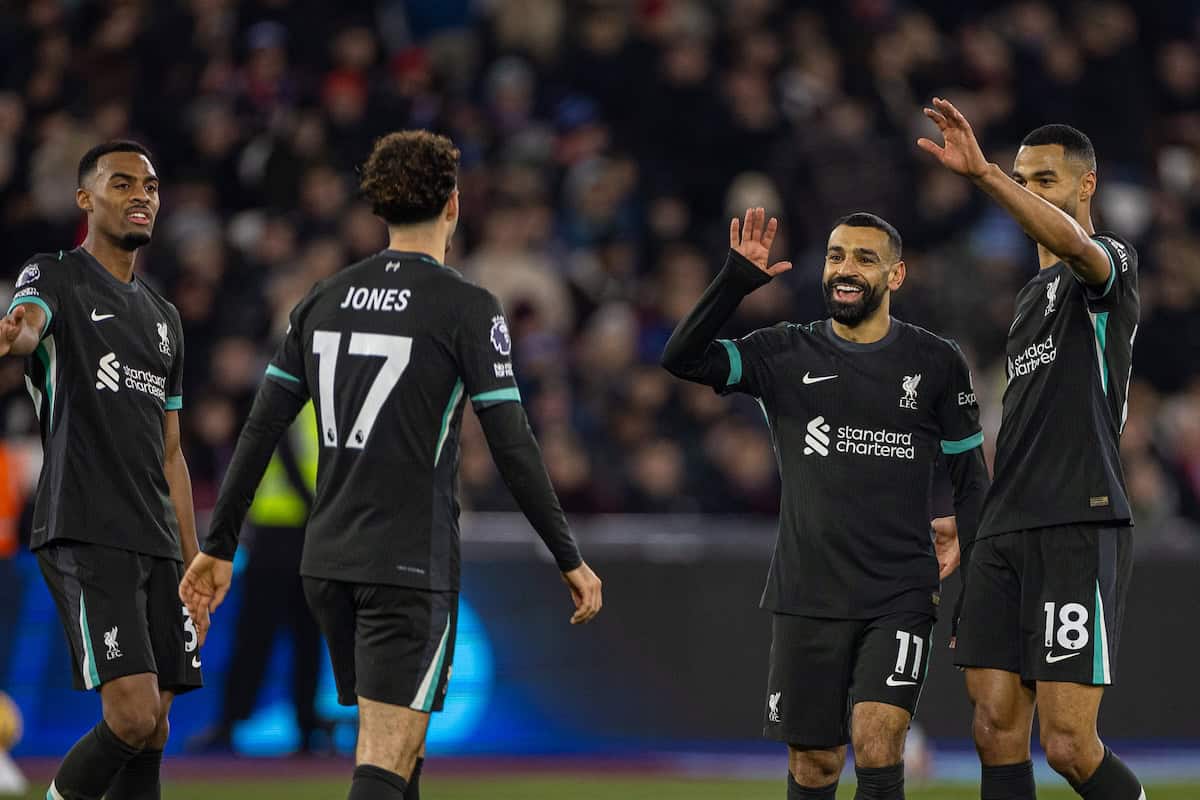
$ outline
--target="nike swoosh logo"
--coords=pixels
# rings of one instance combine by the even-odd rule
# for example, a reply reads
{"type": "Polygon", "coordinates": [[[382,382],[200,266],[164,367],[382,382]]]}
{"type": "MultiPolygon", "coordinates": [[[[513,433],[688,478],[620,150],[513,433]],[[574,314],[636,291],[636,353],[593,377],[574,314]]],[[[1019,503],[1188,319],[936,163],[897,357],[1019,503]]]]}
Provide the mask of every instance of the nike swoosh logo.
{"type": "Polygon", "coordinates": [[[886,681],[886,684],[891,687],[909,686],[916,685],[917,681],[897,681],[893,675],[889,675],[886,681]]]}
{"type": "Polygon", "coordinates": [[[199,657],[193,657],[191,664],[193,668],[198,669],[202,666],[199,657]]]}
{"type": "Polygon", "coordinates": [[[114,318],[116,314],[109,314],[99,315],[96,309],[93,309],[91,313],[91,320],[95,322],[103,321],[109,319],[114,318]]]}
{"type": "Polygon", "coordinates": [[[805,385],[813,384],[833,379],[839,377],[836,375],[824,376],[812,378],[807,371],[802,380],[805,385]]]}
{"type": "Polygon", "coordinates": [[[1071,658],[1075,657],[1081,654],[1080,652],[1065,654],[1056,656],[1048,652],[1045,657],[1046,663],[1051,664],[1071,658]]]}

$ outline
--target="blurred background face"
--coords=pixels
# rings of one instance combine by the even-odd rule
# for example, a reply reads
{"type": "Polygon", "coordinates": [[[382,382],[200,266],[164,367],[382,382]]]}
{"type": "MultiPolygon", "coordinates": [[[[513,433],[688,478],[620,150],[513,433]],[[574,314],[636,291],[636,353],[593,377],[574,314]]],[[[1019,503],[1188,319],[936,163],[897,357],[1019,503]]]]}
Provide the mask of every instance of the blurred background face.
{"type": "Polygon", "coordinates": [[[1066,158],[1062,145],[1021,146],[1014,162],[1013,177],[1018,183],[1062,210],[1074,218],[1078,211],[1081,181],[1086,169],[1077,161],[1066,158]]]}
{"type": "Polygon", "coordinates": [[[90,179],[86,190],[91,206],[90,224],[100,233],[119,244],[123,249],[134,250],[150,242],[160,203],[158,178],[150,161],[139,153],[108,153],[98,160],[96,173],[90,179]]]}
{"type": "Polygon", "coordinates": [[[829,237],[822,280],[827,311],[838,322],[853,327],[869,317],[880,307],[889,290],[888,284],[895,262],[887,235],[884,231],[874,228],[841,225],[835,228],[829,237]]]}

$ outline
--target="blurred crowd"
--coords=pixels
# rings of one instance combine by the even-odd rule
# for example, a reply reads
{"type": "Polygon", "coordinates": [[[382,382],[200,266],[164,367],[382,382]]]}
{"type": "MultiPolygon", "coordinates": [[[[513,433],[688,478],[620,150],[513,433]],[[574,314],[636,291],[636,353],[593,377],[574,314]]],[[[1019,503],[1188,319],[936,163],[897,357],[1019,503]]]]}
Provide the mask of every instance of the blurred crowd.
{"type": "MultiPolygon", "coordinates": [[[[1016,292],[1037,269],[1034,245],[969,183],[934,165],[913,143],[933,130],[920,109],[934,93],[952,99],[971,120],[991,160],[1008,165],[1024,132],[1046,122],[1071,122],[1092,136],[1099,160],[1098,226],[1128,236],[1141,252],[1142,313],[1124,452],[1143,547],[1200,549],[1200,13],[1193,2],[1004,3],[750,0],[129,0],[27,0],[0,21],[0,221],[10,278],[32,253],[70,247],[83,235],[74,199],[76,160],[97,140],[132,136],[150,145],[163,181],[163,211],[140,269],[178,305],[186,333],[185,444],[199,508],[211,507],[237,432],[292,306],[313,282],[386,246],[385,230],[356,195],[356,170],[377,135],[416,126],[448,133],[462,150],[462,220],[447,261],[500,296],[508,312],[522,393],[567,511],[775,513],[779,488],[769,435],[756,406],[673,380],[655,363],[671,330],[700,294],[724,258],[729,218],[755,203],[782,219],[777,257],[794,259],[797,268],[747,299],[727,330],[732,336],[784,319],[803,321],[824,316],[819,279],[828,227],[842,213],[867,209],[894,223],[904,236],[910,278],[895,300],[894,314],[960,341],[972,363],[990,442],[994,444],[1004,380],[1002,350],[1016,292]]],[[[511,509],[476,424],[464,432],[461,484],[466,508],[511,509]]],[[[0,422],[9,441],[37,433],[17,362],[0,361],[0,422]]]]}

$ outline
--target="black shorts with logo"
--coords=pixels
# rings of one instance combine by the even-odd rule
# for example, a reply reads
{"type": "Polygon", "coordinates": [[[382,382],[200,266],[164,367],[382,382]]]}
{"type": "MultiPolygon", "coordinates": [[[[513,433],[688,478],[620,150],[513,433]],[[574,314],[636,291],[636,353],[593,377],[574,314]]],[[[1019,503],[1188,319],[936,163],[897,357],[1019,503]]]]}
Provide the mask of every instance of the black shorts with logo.
{"type": "Polygon", "coordinates": [[[800,748],[830,748],[849,743],[852,706],[859,702],[879,702],[897,706],[914,715],[928,668],[934,616],[919,612],[905,611],[865,620],[830,619],[774,613],[767,696],[764,720],[764,736],[800,748]]]}
{"type": "Polygon", "coordinates": [[[424,712],[442,711],[454,655],[459,594],[379,584],[363,584],[303,577],[306,600],[328,644],[340,705],[356,705],[358,697],[424,712]]]}
{"type": "Polygon", "coordinates": [[[74,688],[91,691],[116,678],[141,673],[156,673],[160,689],[180,694],[203,686],[197,634],[192,620],[177,596],[183,570],[180,562],[87,542],[56,540],[36,550],[39,565],[56,604],[72,653],[74,688]]]}
{"type": "Polygon", "coordinates": [[[966,594],[959,623],[955,663],[962,667],[992,668],[1019,674],[1026,681],[1056,681],[1108,686],[1115,680],[1115,661],[1128,588],[1132,574],[1132,527],[1080,524],[1006,533],[978,541],[968,566],[966,594]]]}

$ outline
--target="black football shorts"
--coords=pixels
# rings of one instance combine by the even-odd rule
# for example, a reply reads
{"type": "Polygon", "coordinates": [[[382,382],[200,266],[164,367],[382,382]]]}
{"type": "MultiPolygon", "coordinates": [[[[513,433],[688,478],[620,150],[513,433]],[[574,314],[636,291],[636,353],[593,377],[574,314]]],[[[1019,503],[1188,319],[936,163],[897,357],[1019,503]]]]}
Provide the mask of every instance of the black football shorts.
{"type": "Polygon", "coordinates": [[[968,569],[964,601],[959,624],[955,662],[959,667],[991,668],[1019,674],[1024,681],[1055,681],[1094,685],[1111,685],[1115,677],[1115,662],[1128,588],[1132,574],[1132,527],[1080,524],[1006,533],[981,540],[975,546],[968,569]]]}
{"type": "Polygon", "coordinates": [[[302,578],[307,601],[328,644],[340,705],[356,705],[358,697],[424,712],[442,711],[453,663],[459,594],[379,584],[362,584],[306,577],[302,578]]]}
{"type": "Polygon", "coordinates": [[[865,620],[830,619],[775,613],[773,617],[768,686],[764,722],[764,737],[804,748],[831,748],[850,742],[851,711],[857,702],[877,702],[895,705],[914,715],[928,668],[934,616],[919,612],[905,611],[865,620]]]}
{"type": "Polygon", "coordinates": [[[180,562],[87,542],[56,540],[37,550],[38,563],[56,604],[72,653],[74,688],[91,691],[114,679],[140,673],[156,673],[160,689],[180,694],[203,686],[197,631],[177,592],[184,571],[180,562]]]}

